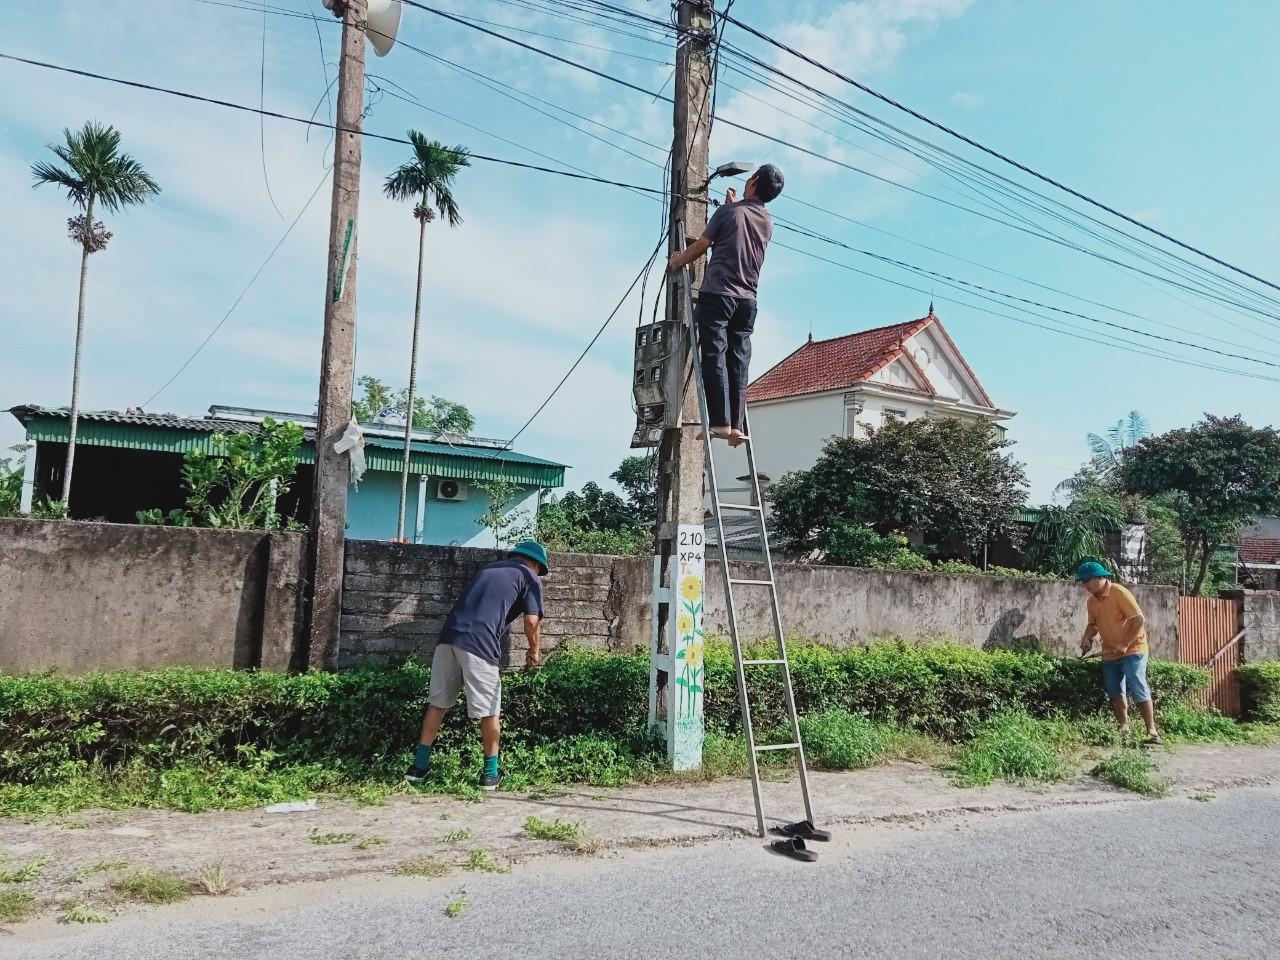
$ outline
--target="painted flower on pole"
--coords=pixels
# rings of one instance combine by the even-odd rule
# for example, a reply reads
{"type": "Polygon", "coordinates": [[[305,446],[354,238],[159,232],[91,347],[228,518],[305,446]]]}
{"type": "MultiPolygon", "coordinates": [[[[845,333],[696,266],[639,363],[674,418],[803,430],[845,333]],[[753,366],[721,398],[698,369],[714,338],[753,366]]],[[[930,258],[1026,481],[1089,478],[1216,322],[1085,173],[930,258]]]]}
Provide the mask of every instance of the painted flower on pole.
{"type": "Polygon", "coordinates": [[[703,691],[704,667],[704,635],[701,625],[703,587],[702,578],[689,573],[682,578],[679,590],[682,601],[682,608],[677,617],[677,630],[679,646],[675,659],[683,661],[683,668],[675,682],[681,689],[678,707],[678,717],[692,717],[696,715],[699,694],[703,691]]]}

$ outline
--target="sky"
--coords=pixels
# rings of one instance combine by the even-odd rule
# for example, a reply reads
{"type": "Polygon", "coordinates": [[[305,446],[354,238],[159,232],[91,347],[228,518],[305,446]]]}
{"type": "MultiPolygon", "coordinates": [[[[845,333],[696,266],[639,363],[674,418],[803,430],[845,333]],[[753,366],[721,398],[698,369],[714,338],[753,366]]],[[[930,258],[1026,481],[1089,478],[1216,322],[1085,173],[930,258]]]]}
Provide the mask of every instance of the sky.
{"type": "MultiPolygon", "coordinates": [[[[0,232],[0,405],[69,403],[79,256],[65,234],[70,205],[53,187],[32,188],[30,169],[67,126],[108,122],[163,188],[155,202],[105,217],[113,241],[90,259],[82,408],[202,414],[212,403],[310,413],[317,395],[328,221],[327,131],[0,60],[0,194],[7,228],[0,232]],[[218,324],[298,214],[299,223],[210,342],[158,397],[149,401],[218,324]]],[[[932,0],[736,0],[732,15],[919,111],[1140,220],[1277,283],[1280,129],[1273,121],[1280,5],[1260,2],[932,0]]],[[[637,274],[660,236],[661,208],[651,195],[475,160],[455,182],[464,224],[428,227],[419,382],[423,390],[467,404],[483,437],[511,438],[549,394],[637,274]]],[[[944,172],[722,68],[715,114],[874,173],[878,180],[718,123],[712,131],[711,161],[777,162],[788,178],[774,214],[864,250],[1091,316],[1265,361],[1228,359],[1165,344],[1176,355],[1271,377],[1279,374],[1280,321],[1225,307],[955,208],[986,202],[944,172]],[[1028,281],[1107,305],[1091,306],[1028,281]]],[[[920,289],[911,290],[773,245],[763,272],[752,370],[759,374],[804,342],[916,318],[934,308],[997,405],[1018,412],[1007,426],[1038,503],[1088,456],[1085,437],[1140,409],[1157,432],[1191,424],[1207,412],[1272,423],[1280,383],[1179,364],[1086,339],[1115,329],[1057,314],[1079,332],[1048,332],[1031,308],[987,306],[945,285],[828,244],[778,232],[774,239],[920,289]]],[[[402,137],[408,129],[482,153],[658,188],[671,128],[670,105],[410,7],[400,30],[405,42],[619,131],[565,117],[617,146],[602,143],[405,46],[371,59],[365,130],[402,137]]],[[[326,116],[340,29],[317,0],[275,0],[277,6],[326,18],[265,17],[251,0],[136,0],[103,14],[96,0],[50,0],[13,9],[0,51],[292,114],[326,116]]],[[[407,382],[418,237],[410,206],[385,199],[381,181],[409,155],[404,145],[365,139],[359,236],[357,371],[399,387],[407,382]]],[[[629,451],[631,327],[652,309],[656,273],[643,306],[635,293],[576,371],[520,438],[516,449],[570,464],[569,485],[603,481],[629,451]]],[[[518,34],[525,41],[653,91],[671,92],[668,46],[537,11],[527,0],[435,0],[438,7],[564,40],[518,34]]],[[[1028,184],[1030,179],[730,26],[725,40],[879,117],[1028,184]]],[[[664,1],[618,0],[624,6],[665,18],[664,1]]],[[[0,446],[22,440],[16,420],[0,417],[0,446]]]]}

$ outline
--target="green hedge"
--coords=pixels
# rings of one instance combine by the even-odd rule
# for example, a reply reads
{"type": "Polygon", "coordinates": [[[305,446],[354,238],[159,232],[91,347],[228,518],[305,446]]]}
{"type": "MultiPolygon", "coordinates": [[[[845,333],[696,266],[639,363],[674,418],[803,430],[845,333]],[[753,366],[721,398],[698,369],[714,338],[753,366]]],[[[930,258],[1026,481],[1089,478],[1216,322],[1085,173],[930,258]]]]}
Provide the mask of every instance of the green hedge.
{"type": "Polygon", "coordinates": [[[1280,663],[1275,661],[1241,666],[1237,672],[1241,682],[1244,705],[1244,714],[1246,719],[1276,723],[1280,723],[1280,663]]]}
{"type": "MultiPolygon", "coordinates": [[[[89,762],[112,768],[137,759],[154,768],[203,761],[330,764],[354,773],[381,773],[402,762],[415,738],[428,687],[429,671],[418,664],[291,676],[273,673],[180,669],[67,677],[36,675],[0,677],[0,782],[45,783],[66,773],[65,765],[89,762]]],[[[982,720],[1001,710],[1018,705],[1036,714],[1086,715],[1104,707],[1098,664],[1015,652],[985,652],[949,645],[923,647],[891,644],[842,652],[809,645],[792,648],[792,670],[799,710],[805,714],[838,708],[943,737],[963,738],[982,720]]],[[[537,746],[578,736],[643,740],[647,694],[648,658],[573,651],[556,654],[538,672],[513,672],[504,677],[504,733],[507,743],[537,746]]],[[[740,723],[732,659],[727,648],[709,647],[705,661],[706,711],[711,729],[734,734],[740,723]]],[[[1158,701],[1176,703],[1208,683],[1207,671],[1154,660],[1149,671],[1158,701]]],[[[779,686],[754,667],[750,684],[758,727],[781,725],[785,715],[779,686]]],[[[469,723],[447,723],[441,746],[472,736],[469,723]]]]}

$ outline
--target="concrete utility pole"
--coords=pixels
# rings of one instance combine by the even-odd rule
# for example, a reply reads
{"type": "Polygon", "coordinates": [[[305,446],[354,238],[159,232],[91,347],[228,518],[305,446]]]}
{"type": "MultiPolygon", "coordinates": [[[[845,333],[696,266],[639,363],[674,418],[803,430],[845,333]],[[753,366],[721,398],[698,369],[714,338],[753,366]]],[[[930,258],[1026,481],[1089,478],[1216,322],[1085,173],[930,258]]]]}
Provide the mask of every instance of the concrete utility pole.
{"type": "MultiPolygon", "coordinates": [[[[667,426],[659,446],[658,517],[656,552],[657,660],[666,682],[658,681],[653,720],[664,714],[668,756],[675,769],[695,769],[701,765],[703,736],[703,704],[702,629],[704,545],[704,454],[696,389],[697,359],[692,357],[681,277],[669,274],[665,314],[675,330],[673,360],[666,368],[666,377],[675,379],[666,395],[681,398],[680,426],[667,426]]],[[[686,237],[699,237],[706,226],[712,71],[710,56],[713,16],[713,0],[681,0],[678,5],[678,32],[675,70],[670,253],[684,249],[686,237]]],[[[701,285],[703,264],[692,264],[694,289],[701,285]]]]}
{"type": "Polygon", "coordinates": [[[324,332],[318,412],[314,490],[309,549],[310,591],[308,649],[310,667],[336,668],[340,624],[349,465],[348,455],[333,450],[351,419],[355,339],[356,247],[361,161],[361,129],[365,80],[365,44],[368,0],[335,0],[331,8],[343,21],[334,158],[328,265],[324,311],[324,332]]]}

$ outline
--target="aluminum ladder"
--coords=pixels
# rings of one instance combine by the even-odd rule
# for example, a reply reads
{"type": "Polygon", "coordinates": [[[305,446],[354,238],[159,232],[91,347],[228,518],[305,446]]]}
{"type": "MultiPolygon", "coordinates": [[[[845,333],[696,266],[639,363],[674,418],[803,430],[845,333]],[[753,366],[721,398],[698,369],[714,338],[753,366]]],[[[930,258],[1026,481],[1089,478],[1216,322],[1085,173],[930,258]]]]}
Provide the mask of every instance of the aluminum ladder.
{"type": "Polygon", "coordinates": [[[691,272],[687,265],[682,272],[682,285],[694,379],[697,383],[706,470],[724,585],[724,594],[735,667],[759,836],[767,836],[761,792],[757,754],[791,749],[795,753],[806,820],[814,822],[806,760],[800,730],[773,566],[769,546],[764,510],[750,429],[744,412],[745,447],[752,500],[749,504],[721,502],[716,475],[705,386],[700,369],[700,347],[694,315],[691,272]],[[760,745],[756,743],[746,677],[746,668],[780,668],[791,732],[790,742],[760,745]],[[768,596],[777,654],[776,658],[750,659],[743,656],[735,595],[736,588],[765,590],[768,596]],[[754,518],[763,556],[764,579],[742,579],[733,577],[728,560],[724,521],[724,511],[745,512],[754,518]]]}

